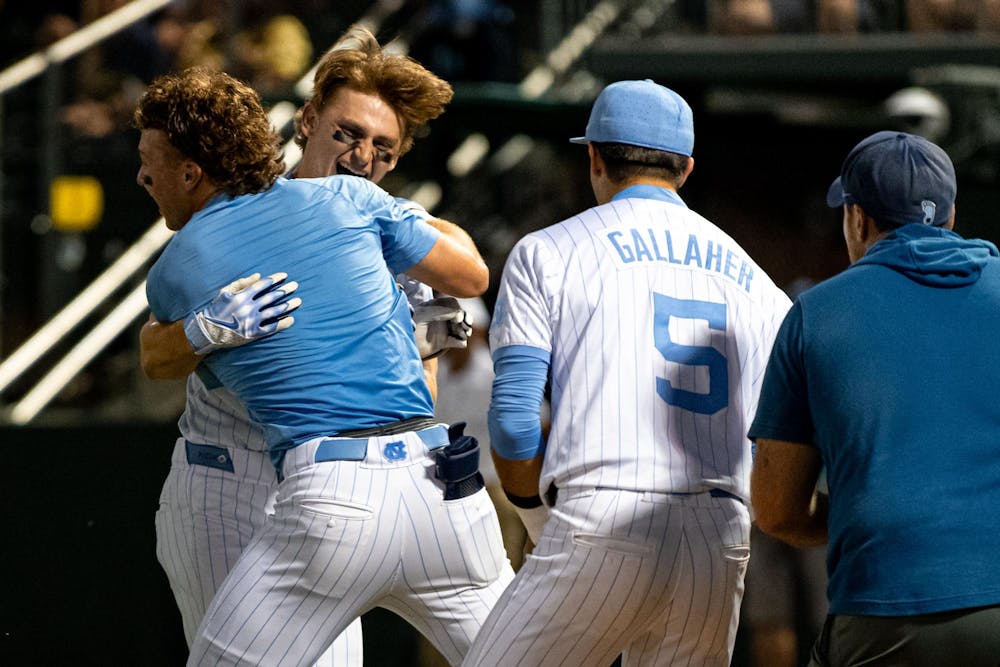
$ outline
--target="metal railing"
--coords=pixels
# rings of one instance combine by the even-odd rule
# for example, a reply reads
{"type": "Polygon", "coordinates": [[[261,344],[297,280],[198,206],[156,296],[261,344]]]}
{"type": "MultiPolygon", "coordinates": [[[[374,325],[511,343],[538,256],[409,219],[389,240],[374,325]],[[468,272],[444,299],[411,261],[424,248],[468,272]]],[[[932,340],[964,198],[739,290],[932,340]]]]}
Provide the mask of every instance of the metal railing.
{"type": "MultiPolygon", "coordinates": [[[[160,226],[162,231],[148,233],[86,289],[0,365],[0,393],[6,388],[102,303],[133,273],[142,265],[144,252],[151,246],[162,247],[167,237],[160,238],[166,229],[160,226]]],[[[135,0],[79,29],[72,34],[0,71],[0,103],[6,93],[78,55],[113,35],[131,26],[170,4],[171,0],[135,0]]],[[[27,411],[14,409],[18,416],[23,416],[27,411]]],[[[31,392],[34,400],[39,395],[31,392]]]]}
{"type": "MultiPolygon", "coordinates": [[[[115,293],[130,281],[167,242],[172,235],[159,218],[149,230],[83,291],[0,364],[0,394],[4,391],[115,293]]],[[[91,361],[121,333],[146,311],[145,284],[144,279],[82,339],[7,412],[6,420],[13,424],[28,424],[91,361]]],[[[543,62],[531,71],[519,85],[519,93],[526,99],[538,99],[576,64],[585,51],[619,18],[626,5],[633,4],[647,13],[650,7],[671,4],[666,0],[647,0],[635,4],[624,0],[603,0],[596,3],[550,52],[543,62]]],[[[48,64],[61,62],[167,4],[171,0],[138,0],[52,46],[43,53],[25,59],[0,75],[0,99],[5,90],[43,72],[48,64]]],[[[490,150],[482,135],[471,135],[455,150],[449,160],[449,171],[457,177],[467,174],[486,158],[490,150]]],[[[441,198],[441,186],[435,182],[428,181],[407,187],[407,195],[431,211],[441,198]]],[[[496,150],[494,161],[502,161],[511,166],[519,160],[509,158],[513,152],[523,156],[527,150],[524,136],[518,135],[496,150]]],[[[291,120],[296,107],[290,103],[281,103],[272,108],[269,115],[274,126],[279,129],[291,120]]],[[[387,16],[377,2],[374,9],[358,21],[374,32],[387,16]]],[[[300,156],[299,149],[291,140],[284,146],[286,165],[293,166],[300,156]]],[[[314,70],[310,70],[297,84],[297,91],[310,91],[314,70]]]]}
{"type": "MultiPolygon", "coordinates": [[[[64,339],[134,277],[168,241],[172,235],[160,218],[111,265],[13,352],[0,363],[0,394],[44,358],[49,351],[64,339]]],[[[28,423],[91,361],[147,310],[144,279],[119,303],[16,403],[7,412],[5,421],[17,425],[28,423]]],[[[44,73],[51,66],[60,64],[166,6],[172,0],[137,0],[88,25],[44,50],[20,61],[0,73],[0,100],[4,93],[44,73]]],[[[292,118],[297,106],[286,102],[277,104],[270,110],[269,117],[274,127],[283,128],[292,118]]],[[[300,149],[293,141],[284,146],[286,164],[294,165],[300,157],[300,149]]]]}
{"type": "MultiPolygon", "coordinates": [[[[139,239],[93,282],[0,365],[0,393],[41,358],[51,346],[59,342],[132,278],[169,240],[173,234],[160,217],[139,239]]],[[[29,423],[76,375],[120,334],[147,310],[144,278],[126,298],[99,322],[92,331],[74,346],[9,412],[7,421],[19,425],[29,423]]],[[[281,128],[292,119],[296,106],[290,103],[279,103],[270,110],[269,117],[274,127],[281,128]]],[[[291,141],[285,147],[286,164],[295,164],[300,156],[299,147],[291,141]]]]}
{"type": "Polygon", "coordinates": [[[94,21],[48,47],[12,65],[0,72],[0,97],[12,89],[42,74],[53,65],[63,63],[120,31],[131,26],[170,4],[174,0],[136,0],[94,21]]]}
{"type": "MultiPolygon", "coordinates": [[[[46,354],[131,280],[169,240],[173,234],[160,218],[108,268],[0,364],[0,394],[43,358],[46,354]]],[[[32,421],[70,381],[120,334],[147,311],[144,279],[129,292],[121,303],[116,306],[16,403],[6,413],[6,423],[22,425],[32,421]]],[[[5,92],[45,72],[49,67],[62,63],[169,4],[172,0],[138,0],[88,25],[44,50],[26,58],[0,73],[0,100],[5,92]]],[[[282,101],[268,111],[272,125],[279,130],[291,121],[296,109],[294,104],[282,101]]],[[[370,11],[357,21],[374,32],[389,15],[382,3],[375,3],[370,11]]],[[[301,150],[292,140],[283,146],[286,166],[295,166],[301,155],[301,150]]],[[[297,82],[296,91],[310,91],[315,69],[311,69],[297,82]]],[[[428,207],[437,203],[417,192],[412,198],[428,207]]]]}

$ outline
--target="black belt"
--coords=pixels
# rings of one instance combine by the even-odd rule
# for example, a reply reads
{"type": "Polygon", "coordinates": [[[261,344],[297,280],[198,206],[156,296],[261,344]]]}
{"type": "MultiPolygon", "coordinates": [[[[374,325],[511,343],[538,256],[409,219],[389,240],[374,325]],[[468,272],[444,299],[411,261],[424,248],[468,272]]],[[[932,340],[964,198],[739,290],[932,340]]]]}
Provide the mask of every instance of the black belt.
{"type": "Polygon", "coordinates": [[[432,417],[414,417],[380,426],[363,429],[345,431],[337,433],[334,437],[372,437],[397,434],[421,430],[435,425],[438,422],[432,417]]]}
{"type": "MultiPolygon", "coordinates": [[[[719,488],[710,488],[707,492],[711,497],[732,499],[742,502],[744,501],[737,495],[719,488]]],[[[547,503],[550,507],[554,507],[557,501],[558,489],[554,483],[551,483],[546,493],[546,497],[547,503]]],[[[699,492],[687,492],[669,493],[666,495],[690,496],[705,493],[704,490],[699,492]]]]}
{"type": "Polygon", "coordinates": [[[709,492],[710,496],[718,498],[726,498],[736,500],[740,502],[743,502],[742,498],[737,495],[725,490],[716,488],[712,488],[709,492]]]}

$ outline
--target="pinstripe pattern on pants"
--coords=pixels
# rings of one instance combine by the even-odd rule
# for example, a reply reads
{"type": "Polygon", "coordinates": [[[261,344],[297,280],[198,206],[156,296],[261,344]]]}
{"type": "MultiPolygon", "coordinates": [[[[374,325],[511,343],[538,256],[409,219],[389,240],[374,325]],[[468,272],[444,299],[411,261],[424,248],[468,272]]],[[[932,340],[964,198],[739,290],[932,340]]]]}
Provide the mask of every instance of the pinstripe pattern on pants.
{"type": "Polygon", "coordinates": [[[189,665],[244,664],[307,665],[349,621],[378,605],[399,614],[427,637],[451,664],[458,664],[513,574],[505,554],[495,510],[485,490],[458,500],[444,501],[442,484],[434,478],[434,458],[415,432],[369,438],[365,461],[314,461],[323,437],[288,450],[273,517],[248,545],[210,607],[192,649],[189,665]]]}
{"type": "MultiPolygon", "coordinates": [[[[180,437],[176,442],[170,470],[163,486],[155,519],[157,542],[157,558],[166,574],[180,612],[186,641],[190,647],[211,600],[255,532],[264,527],[266,515],[272,512],[276,483],[273,467],[266,453],[235,447],[224,448],[232,470],[189,464],[186,454],[185,439],[180,437]]],[[[363,663],[363,647],[361,621],[358,617],[314,663],[316,667],[360,667],[363,663]]]]}
{"type": "Polygon", "coordinates": [[[479,667],[511,665],[522,667],[607,667],[621,653],[625,666],[680,665],[728,665],[733,652],[745,571],[749,556],[749,514],[743,502],[730,498],[714,498],[707,493],[686,495],[636,492],[606,489],[572,491],[561,489],[539,543],[489,617],[464,665],[479,667]]]}

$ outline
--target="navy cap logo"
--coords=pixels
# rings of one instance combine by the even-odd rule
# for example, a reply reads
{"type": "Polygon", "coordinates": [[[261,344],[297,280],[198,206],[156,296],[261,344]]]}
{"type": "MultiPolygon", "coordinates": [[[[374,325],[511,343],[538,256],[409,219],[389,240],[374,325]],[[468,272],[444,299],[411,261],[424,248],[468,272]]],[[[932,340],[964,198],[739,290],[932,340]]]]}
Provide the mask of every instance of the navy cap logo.
{"type": "Polygon", "coordinates": [[[936,205],[934,202],[927,200],[923,200],[920,204],[924,215],[922,223],[928,225],[934,224],[936,209],[936,205]]]}

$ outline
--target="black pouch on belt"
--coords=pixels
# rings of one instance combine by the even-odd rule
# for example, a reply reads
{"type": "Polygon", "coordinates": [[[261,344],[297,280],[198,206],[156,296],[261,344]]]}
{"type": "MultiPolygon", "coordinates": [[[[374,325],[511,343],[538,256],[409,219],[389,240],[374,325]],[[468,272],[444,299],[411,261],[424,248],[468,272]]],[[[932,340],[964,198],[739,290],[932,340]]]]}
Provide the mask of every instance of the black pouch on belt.
{"type": "Polygon", "coordinates": [[[457,422],[448,428],[449,444],[435,452],[435,477],[445,484],[444,500],[459,499],[474,494],[484,487],[484,479],[478,470],[480,452],[478,442],[474,437],[463,434],[466,422],[457,422]]]}

